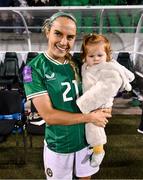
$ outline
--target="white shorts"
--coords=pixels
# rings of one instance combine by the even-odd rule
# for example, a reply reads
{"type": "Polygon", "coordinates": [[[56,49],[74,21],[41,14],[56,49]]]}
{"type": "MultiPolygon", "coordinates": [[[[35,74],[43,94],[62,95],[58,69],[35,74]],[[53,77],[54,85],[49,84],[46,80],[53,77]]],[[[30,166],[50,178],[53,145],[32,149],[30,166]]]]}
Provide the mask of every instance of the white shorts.
{"type": "Polygon", "coordinates": [[[79,151],[78,152],[65,154],[57,153],[48,149],[46,142],[44,144],[44,164],[46,177],[47,179],[51,179],[60,180],[58,179],[67,180],[72,180],[73,174],[77,177],[85,177],[90,176],[98,172],[99,168],[100,167],[91,167],[90,165],[90,161],[89,156],[90,158],[91,152],[87,147],[79,151]]]}

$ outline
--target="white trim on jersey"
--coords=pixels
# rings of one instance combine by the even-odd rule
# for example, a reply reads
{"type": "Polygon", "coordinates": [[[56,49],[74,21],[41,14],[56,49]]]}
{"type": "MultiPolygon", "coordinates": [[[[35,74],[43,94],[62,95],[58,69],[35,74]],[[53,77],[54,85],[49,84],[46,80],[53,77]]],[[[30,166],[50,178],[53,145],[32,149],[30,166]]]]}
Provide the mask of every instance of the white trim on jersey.
{"type": "Polygon", "coordinates": [[[48,57],[48,60],[57,65],[61,65],[66,64],[68,63],[66,59],[64,62],[65,63],[62,63],[56,60],[51,57],[45,52],[42,54],[44,54],[47,59],[48,57]]]}
{"type": "Polygon", "coordinates": [[[48,94],[48,92],[46,91],[40,91],[42,92],[37,92],[29,95],[27,96],[27,100],[29,100],[35,97],[42,96],[40,95],[48,94]]]}

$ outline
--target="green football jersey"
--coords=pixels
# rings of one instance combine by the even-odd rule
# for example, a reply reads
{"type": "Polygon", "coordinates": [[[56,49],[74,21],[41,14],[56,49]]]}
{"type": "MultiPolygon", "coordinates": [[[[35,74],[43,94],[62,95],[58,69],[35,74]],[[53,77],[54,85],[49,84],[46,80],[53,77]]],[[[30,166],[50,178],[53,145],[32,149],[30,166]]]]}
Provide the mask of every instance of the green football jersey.
{"type": "MultiPolygon", "coordinates": [[[[74,71],[69,63],[62,64],[59,62],[49,57],[45,53],[41,53],[35,58],[31,61],[29,63],[24,69],[23,74],[24,84],[27,100],[43,94],[48,94],[52,103],[53,107],[56,109],[75,113],[79,113],[80,111],[76,104],[76,100],[79,95],[81,95],[81,83],[77,83],[75,79],[74,71]]],[[[69,153],[74,152],[80,150],[88,145],[85,138],[85,124],[84,124],[67,125],[69,126],[61,125],[50,125],[46,124],[45,135],[45,139],[49,148],[54,151],[61,153],[69,153]]]]}

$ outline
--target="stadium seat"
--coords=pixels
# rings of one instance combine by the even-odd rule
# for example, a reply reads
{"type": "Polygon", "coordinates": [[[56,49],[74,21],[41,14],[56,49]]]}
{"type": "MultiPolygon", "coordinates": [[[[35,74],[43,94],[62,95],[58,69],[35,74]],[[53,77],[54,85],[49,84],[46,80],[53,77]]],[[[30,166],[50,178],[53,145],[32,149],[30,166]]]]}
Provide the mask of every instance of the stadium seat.
{"type": "Polygon", "coordinates": [[[15,52],[6,52],[5,55],[5,59],[8,58],[16,58],[18,62],[18,60],[17,53],[15,52]]]}
{"type": "Polygon", "coordinates": [[[82,4],[81,0],[76,1],[78,0],[69,0],[70,4],[68,5],[73,6],[81,6],[82,4]]]}
{"type": "Polygon", "coordinates": [[[84,30],[85,33],[92,33],[93,31],[94,21],[94,17],[90,16],[87,16],[83,21],[85,27],[84,30]]]}
{"type": "Polygon", "coordinates": [[[100,5],[109,5],[112,4],[108,1],[110,0],[100,0],[100,5]]]}
{"type": "Polygon", "coordinates": [[[72,57],[74,61],[77,65],[79,69],[79,73],[81,77],[81,67],[83,63],[82,62],[81,57],[81,53],[79,52],[74,52],[73,56],[72,57]]]}
{"type": "Polygon", "coordinates": [[[101,0],[100,3],[100,5],[126,5],[127,4],[126,0],[101,0]]]}
{"type": "MultiPolygon", "coordinates": [[[[138,96],[139,100],[141,95],[142,97],[143,98],[143,74],[137,71],[135,71],[135,75],[136,85],[136,89],[134,89],[134,93],[138,96]]],[[[143,100],[142,98],[142,102],[143,100]]]]}
{"type": "Polygon", "coordinates": [[[139,122],[138,132],[143,133],[143,102],[142,100],[141,107],[142,111],[140,123],[139,122]]]}
{"type": "Polygon", "coordinates": [[[70,0],[68,1],[67,2],[67,3],[64,2],[65,5],[72,6],[82,6],[82,2],[80,0],[76,1],[78,0],[71,0],[73,1],[70,0]]]}
{"type": "MultiPolygon", "coordinates": [[[[118,62],[129,70],[134,73],[134,69],[133,64],[130,58],[130,54],[127,52],[120,52],[118,55],[117,60],[118,62]]],[[[132,88],[132,93],[133,91],[136,87],[136,78],[131,82],[132,88]]],[[[125,98],[129,96],[127,95],[131,93],[130,92],[128,93],[129,92],[125,92],[124,96],[125,98]]]]}
{"type": "Polygon", "coordinates": [[[3,77],[4,71],[4,64],[1,60],[0,65],[0,77],[3,77]]]}
{"type": "Polygon", "coordinates": [[[113,11],[114,12],[108,12],[109,25],[110,25],[111,32],[116,33],[121,31],[120,27],[119,29],[120,25],[119,18],[118,19],[118,14],[117,13],[113,11]]]}
{"type": "Polygon", "coordinates": [[[130,55],[128,52],[119,52],[117,59],[117,60],[120,64],[124,66],[128,69],[133,72],[133,63],[131,62],[130,55]]]}
{"type": "Polygon", "coordinates": [[[117,4],[115,5],[127,5],[128,4],[126,0],[117,0],[117,4]]]}
{"type": "Polygon", "coordinates": [[[70,6],[70,4],[69,0],[61,0],[61,6],[70,6]]]}
{"type": "MultiPolygon", "coordinates": [[[[134,66],[135,75],[136,83],[136,88],[134,92],[138,94],[136,95],[139,96],[141,95],[142,97],[143,98],[143,65],[142,56],[140,56],[142,57],[138,56],[138,60],[137,58],[135,65],[134,66]]],[[[142,98],[142,100],[143,102],[143,100],[142,98]]],[[[140,97],[139,98],[140,100],[140,97]]]]}
{"type": "Polygon", "coordinates": [[[118,14],[120,21],[121,24],[119,25],[122,26],[123,31],[126,33],[133,33],[134,31],[135,30],[131,27],[133,26],[132,21],[132,17],[129,12],[128,10],[126,11],[122,11],[124,12],[118,13],[118,14]]]}
{"type": "Polygon", "coordinates": [[[23,68],[24,68],[26,64],[23,60],[19,69],[20,75],[21,76],[22,76],[23,68]]]}
{"type": "Polygon", "coordinates": [[[105,27],[107,28],[103,28],[102,31],[104,33],[112,32],[111,31],[109,21],[107,13],[105,13],[103,19],[103,27],[105,27]]]}
{"type": "Polygon", "coordinates": [[[100,19],[100,13],[94,13],[94,24],[96,28],[97,29],[94,29],[94,32],[99,33],[100,33],[99,30],[100,29],[96,27],[99,27],[100,25],[100,21],[101,17],[100,19]]]}
{"type": "MultiPolygon", "coordinates": [[[[16,147],[17,145],[16,150],[17,149],[19,145],[17,136],[18,136],[19,131],[22,133],[23,139],[24,156],[22,161],[25,163],[26,159],[26,141],[24,128],[25,124],[25,120],[23,112],[24,112],[23,107],[21,94],[16,90],[0,90],[0,134],[1,144],[5,140],[7,140],[7,137],[11,135],[13,133],[15,133],[16,147]]],[[[20,163],[18,154],[16,154],[16,163],[20,163]]]]}
{"type": "Polygon", "coordinates": [[[89,0],[89,5],[93,5],[91,6],[96,5],[100,5],[100,0],[89,0]]]}
{"type": "Polygon", "coordinates": [[[34,58],[40,53],[36,52],[28,52],[26,60],[26,64],[34,58]]]}
{"type": "Polygon", "coordinates": [[[45,131],[45,122],[39,115],[33,103],[32,102],[31,100],[30,103],[30,112],[27,116],[26,127],[27,136],[28,134],[30,142],[30,147],[33,147],[33,142],[32,138],[33,140],[32,136],[40,135],[41,136],[43,135],[44,137],[45,131]]]}
{"type": "Polygon", "coordinates": [[[17,65],[17,60],[13,58],[6,58],[4,62],[5,72],[5,78],[6,76],[9,80],[9,78],[14,78],[18,77],[18,73],[19,69],[17,65]]]}
{"type": "Polygon", "coordinates": [[[77,21],[77,26],[78,24],[77,30],[78,34],[80,34],[82,30],[81,26],[82,28],[82,13],[79,11],[74,12],[73,14],[75,17],[77,21]]]}
{"type": "Polygon", "coordinates": [[[83,6],[88,6],[89,4],[89,0],[81,0],[82,7],[83,6]]]}
{"type": "Polygon", "coordinates": [[[18,85],[19,84],[20,86],[21,81],[20,83],[19,68],[17,54],[14,52],[6,52],[4,60],[4,62],[1,67],[1,72],[2,70],[0,80],[0,86],[4,86],[9,89],[10,89],[18,85]]]}
{"type": "Polygon", "coordinates": [[[117,5],[118,4],[118,0],[110,0],[111,5],[117,5]]]}

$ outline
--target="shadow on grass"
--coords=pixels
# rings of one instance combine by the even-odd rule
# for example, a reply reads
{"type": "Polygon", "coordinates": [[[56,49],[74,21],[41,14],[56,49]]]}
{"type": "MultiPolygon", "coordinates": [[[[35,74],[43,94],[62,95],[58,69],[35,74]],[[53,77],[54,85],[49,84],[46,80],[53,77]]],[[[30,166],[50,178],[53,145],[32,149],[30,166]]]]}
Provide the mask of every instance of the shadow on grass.
{"type": "Polygon", "coordinates": [[[107,134],[110,135],[118,135],[122,134],[127,135],[133,135],[137,133],[137,129],[140,122],[140,116],[126,115],[113,115],[113,117],[109,120],[109,124],[107,125],[106,130],[105,128],[107,134]]]}
{"type": "Polygon", "coordinates": [[[106,130],[106,133],[109,135],[120,135],[120,134],[124,135],[122,134],[127,135],[132,135],[137,133],[137,126],[133,125],[123,124],[115,125],[117,124],[110,124],[106,130]]]}

